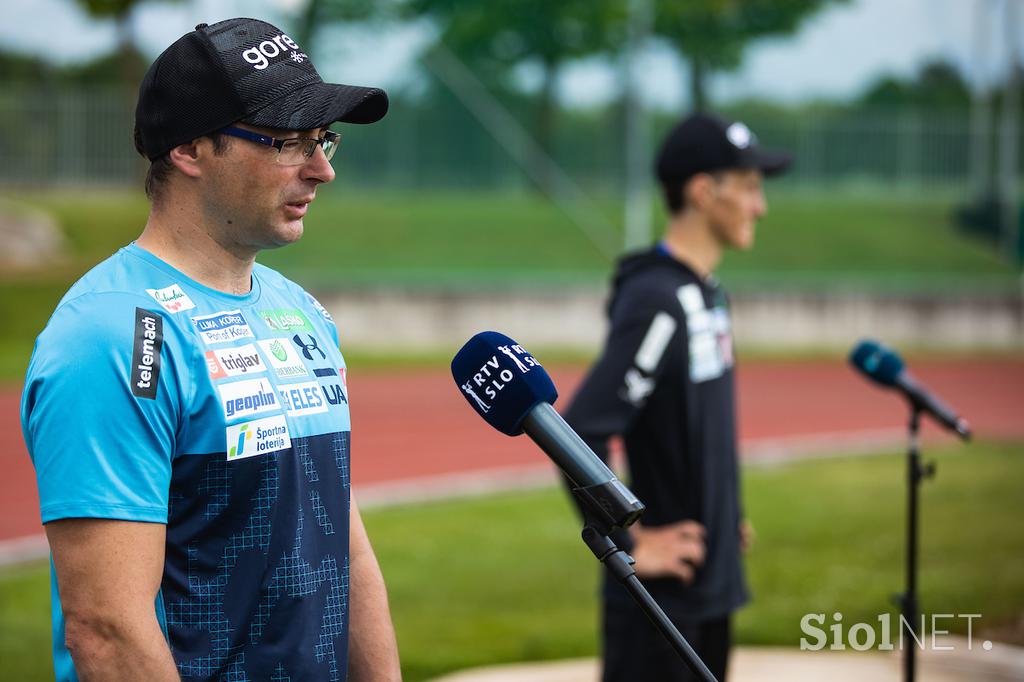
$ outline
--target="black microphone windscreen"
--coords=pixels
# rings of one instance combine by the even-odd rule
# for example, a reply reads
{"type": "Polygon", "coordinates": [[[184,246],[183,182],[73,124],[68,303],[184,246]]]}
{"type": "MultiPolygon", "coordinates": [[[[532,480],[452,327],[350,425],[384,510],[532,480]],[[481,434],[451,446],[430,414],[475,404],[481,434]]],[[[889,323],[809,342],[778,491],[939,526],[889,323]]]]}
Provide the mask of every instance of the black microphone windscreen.
{"type": "Polygon", "coordinates": [[[553,404],[557,398],[557,391],[548,374],[536,359],[512,339],[498,332],[487,331],[476,334],[458,351],[451,363],[453,377],[464,397],[473,409],[497,430],[512,436],[522,433],[522,422],[529,412],[540,402],[553,404]]]}

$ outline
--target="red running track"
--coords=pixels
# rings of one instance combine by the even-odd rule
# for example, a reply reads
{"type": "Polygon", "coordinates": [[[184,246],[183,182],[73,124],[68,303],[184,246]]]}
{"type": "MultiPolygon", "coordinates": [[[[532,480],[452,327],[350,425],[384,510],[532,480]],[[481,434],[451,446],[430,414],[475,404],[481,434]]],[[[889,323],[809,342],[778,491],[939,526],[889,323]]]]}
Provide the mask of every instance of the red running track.
{"type": "MultiPolygon", "coordinates": [[[[472,412],[452,383],[448,369],[374,371],[363,374],[356,369],[347,376],[352,400],[353,441],[352,472],[355,488],[400,481],[427,487],[433,477],[474,472],[501,474],[506,471],[551,467],[544,455],[525,438],[510,438],[494,431],[472,412]]],[[[739,370],[740,430],[745,458],[755,458],[766,450],[756,446],[771,441],[783,449],[803,438],[826,450],[830,443],[855,443],[873,434],[888,433],[898,439],[907,411],[897,395],[877,389],[836,359],[749,362],[739,370]]],[[[916,375],[970,419],[978,439],[1024,440],[1024,359],[991,359],[924,360],[912,363],[916,375]]],[[[35,476],[22,439],[18,414],[20,391],[12,388],[0,394],[0,541],[40,533],[35,476]]],[[[581,379],[582,368],[561,368],[551,372],[565,402],[581,379]]],[[[938,430],[928,423],[924,436],[938,439],[938,430]]]]}

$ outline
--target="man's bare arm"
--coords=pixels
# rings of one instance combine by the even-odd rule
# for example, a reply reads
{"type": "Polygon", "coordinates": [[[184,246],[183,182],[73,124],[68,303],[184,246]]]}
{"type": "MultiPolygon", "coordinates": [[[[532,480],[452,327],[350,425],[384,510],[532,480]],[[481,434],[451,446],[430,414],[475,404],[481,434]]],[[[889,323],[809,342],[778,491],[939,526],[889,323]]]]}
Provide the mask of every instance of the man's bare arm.
{"type": "Polygon", "coordinates": [[[52,553],[65,622],[65,639],[79,678],[84,682],[95,680],[114,682],[143,679],[149,682],[172,682],[180,679],[168,645],[156,617],[155,602],[163,571],[166,528],[163,524],[80,518],[49,522],[45,527],[52,553]]]}
{"type": "Polygon", "coordinates": [[[385,585],[379,566],[362,522],[355,499],[351,503],[350,526],[350,613],[349,636],[350,650],[349,663],[350,681],[355,682],[401,682],[401,672],[397,644],[389,609],[385,585]]]}

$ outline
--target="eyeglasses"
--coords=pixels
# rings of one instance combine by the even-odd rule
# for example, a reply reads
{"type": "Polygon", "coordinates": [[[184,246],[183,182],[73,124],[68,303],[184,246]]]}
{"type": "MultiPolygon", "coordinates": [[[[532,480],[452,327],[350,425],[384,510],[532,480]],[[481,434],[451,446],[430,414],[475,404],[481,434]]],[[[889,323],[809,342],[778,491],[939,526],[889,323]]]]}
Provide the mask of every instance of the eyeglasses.
{"type": "Polygon", "coordinates": [[[283,165],[302,165],[312,156],[318,146],[322,148],[325,156],[328,161],[333,157],[340,143],[340,133],[327,130],[321,138],[289,138],[283,139],[275,138],[244,129],[232,126],[228,126],[218,132],[278,149],[277,162],[283,165]]]}

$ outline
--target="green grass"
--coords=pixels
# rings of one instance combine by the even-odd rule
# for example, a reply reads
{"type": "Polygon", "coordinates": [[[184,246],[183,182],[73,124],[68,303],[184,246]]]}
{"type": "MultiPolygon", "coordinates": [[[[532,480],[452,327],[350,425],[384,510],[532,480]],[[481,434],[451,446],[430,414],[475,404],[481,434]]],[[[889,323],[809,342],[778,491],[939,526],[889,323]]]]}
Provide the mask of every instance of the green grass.
{"type": "MultiPolygon", "coordinates": [[[[280,269],[313,291],[376,286],[441,287],[501,290],[508,286],[548,288],[584,284],[604,287],[612,264],[557,207],[537,196],[523,193],[350,193],[339,184],[325,189],[307,220],[306,236],[297,244],[263,254],[260,261],[280,269]]],[[[1013,270],[999,262],[991,249],[956,232],[950,221],[952,199],[841,193],[830,195],[798,193],[790,190],[769,194],[771,210],[760,226],[757,246],[752,252],[728,254],[720,274],[732,291],[794,288],[800,290],[845,289],[892,291],[1015,291],[1019,281],[1013,270]]],[[[149,206],[139,190],[69,191],[25,193],[8,199],[52,213],[66,236],[69,253],[59,263],[26,271],[0,272],[0,382],[22,379],[33,342],[61,296],[76,278],[138,235],[145,222],[149,206]]],[[[598,203],[610,222],[618,222],[619,208],[610,198],[598,203]]]]}
{"type": "MultiPolygon", "coordinates": [[[[603,281],[610,262],[557,207],[542,198],[527,193],[347,193],[344,186],[327,187],[308,218],[306,235],[298,245],[265,254],[261,260],[307,281],[328,285],[370,283],[376,284],[467,283],[603,281]]],[[[827,282],[837,277],[907,286],[914,278],[958,275],[996,281],[1014,277],[1012,269],[1000,263],[988,246],[960,235],[950,222],[954,201],[946,197],[798,193],[791,190],[772,193],[769,186],[770,211],[761,223],[756,250],[728,255],[721,273],[749,282],[827,282]]],[[[136,236],[144,224],[148,207],[140,192],[109,190],[86,194],[67,191],[29,194],[16,199],[53,213],[67,234],[74,261],[86,268],[136,236]]],[[[599,207],[611,223],[618,223],[620,208],[614,200],[602,199],[599,207]]],[[[658,208],[656,225],[664,220],[658,208]]]]}
{"type": "MultiPolygon", "coordinates": [[[[368,510],[363,513],[388,583],[406,679],[413,682],[467,666],[591,655],[595,652],[597,565],[578,538],[577,522],[562,491],[552,489],[368,510]]],[[[903,588],[904,457],[895,455],[805,462],[745,470],[746,508],[758,531],[758,540],[746,563],[755,600],[737,619],[739,643],[797,646],[802,614],[843,612],[844,623],[875,622],[878,613],[892,612],[888,597],[903,588]]],[[[939,461],[937,478],[926,483],[922,491],[920,598],[927,613],[983,613],[974,627],[982,632],[1016,621],[1024,608],[1024,535],[1018,527],[1024,508],[1018,482],[1024,478],[1023,444],[976,444],[925,452],[939,461]]],[[[13,680],[46,680],[48,673],[48,578],[45,564],[0,573],[0,657],[13,680]]]]}

